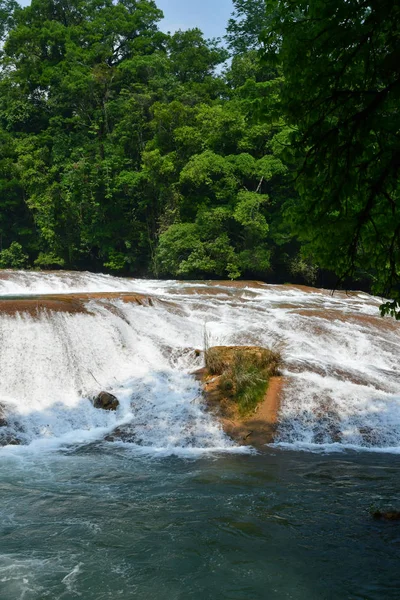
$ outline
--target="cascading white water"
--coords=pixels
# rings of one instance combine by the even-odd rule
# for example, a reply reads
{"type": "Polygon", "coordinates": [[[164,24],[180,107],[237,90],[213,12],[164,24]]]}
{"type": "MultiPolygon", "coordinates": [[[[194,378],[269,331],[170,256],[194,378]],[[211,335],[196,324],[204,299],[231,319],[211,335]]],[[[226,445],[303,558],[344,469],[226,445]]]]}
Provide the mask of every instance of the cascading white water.
{"type": "Polygon", "coordinates": [[[8,427],[3,429],[3,435],[13,433],[23,442],[83,441],[101,436],[119,425],[127,425],[134,419],[131,440],[158,452],[214,448],[229,449],[233,446],[210,416],[204,412],[198,400],[199,392],[198,384],[179,365],[184,363],[184,358],[173,360],[173,349],[179,355],[179,349],[189,345],[193,335],[200,339],[202,331],[180,332],[179,323],[161,309],[148,310],[144,307],[125,305],[120,301],[110,302],[112,311],[93,301],[90,306],[91,314],[44,313],[37,319],[26,314],[1,317],[0,378],[0,403],[6,408],[8,427]],[[118,395],[120,405],[116,414],[94,409],[89,398],[103,389],[108,390],[118,395]]]}
{"type": "Polygon", "coordinates": [[[400,452],[400,389],[399,385],[400,325],[389,319],[381,319],[378,312],[379,300],[362,293],[331,295],[327,292],[287,286],[252,285],[241,287],[227,285],[133,280],[83,273],[57,273],[3,272],[0,276],[0,297],[40,294],[124,291],[150,294],[159,299],[153,306],[137,306],[115,298],[87,300],[87,313],[72,313],[43,311],[33,317],[23,312],[10,315],[0,312],[0,403],[5,409],[8,427],[0,429],[0,436],[14,436],[26,444],[49,445],[109,438],[116,427],[124,427],[122,439],[146,451],[168,453],[236,449],[215,421],[202,407],[198,386],[189,373],[200,366],[200,360],[188,348],[202,348],[205,323],[213,345],[282,343],[285,362],[285,389],[279,419],[278,441],[283,444],[311,447],[360,447],[400,452]],[[94,409],[89,397],[104,388],[118,396],[121,405],[115,415],[94,409]]]}

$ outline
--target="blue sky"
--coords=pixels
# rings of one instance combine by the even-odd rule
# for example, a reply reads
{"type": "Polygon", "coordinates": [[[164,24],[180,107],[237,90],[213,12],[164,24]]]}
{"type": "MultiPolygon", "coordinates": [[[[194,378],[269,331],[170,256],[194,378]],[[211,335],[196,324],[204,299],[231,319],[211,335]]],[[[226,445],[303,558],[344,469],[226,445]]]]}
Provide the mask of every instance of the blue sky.
{"type": "Polygon", "coordinates": [[[164,13],[164,20],[160,27],[164,30],[173,32],[179,29],[186,29],[195,27],[199,27],[207,37],[220,37],[224,35],[227,22],[233,10],[232,0],[156,0],[157,5],[164,13]]]}

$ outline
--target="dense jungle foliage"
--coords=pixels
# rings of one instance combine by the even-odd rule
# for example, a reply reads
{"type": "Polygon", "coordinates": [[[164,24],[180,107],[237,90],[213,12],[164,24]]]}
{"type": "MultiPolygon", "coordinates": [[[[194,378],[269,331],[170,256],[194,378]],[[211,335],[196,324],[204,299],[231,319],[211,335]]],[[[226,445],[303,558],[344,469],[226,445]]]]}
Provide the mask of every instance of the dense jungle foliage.
{"type": "Polygon", "coordinates": [[[236,278],[243,274],[264,277],[271,271],[272,256],[285,236],[280,230],[282,205],[294,193],[287,168],[281,160],[279,137],[284,135],[284,121],[271,117],[282,84],[278,71],[263,65],[257,53],[259,22],[254,35],[248,23],[247,47],[236,48],[234,30],[242,18],[232,19],[230,51],[216,40],[206,40],[198,29],[166,35],[157,28],[162,15],[152,0],[35,0],[23,10],[11,1],[3,6],[3,45],[0,90],[1,160],[1,267],[27,266],[107,269],[113,272],[191,277],[214,276],[236,278]],[[258,115],[260,103],[264,100],[263,118],[258,115]]]}
{"type": "Polygon", "coordinates": [[[224,40],[207,40],[198,28],[167,35],[158,29],[162,14],[153,0],[35,0],[24,9],[12,0],[0,1],[0,267],[85,268],[123,274],[182,277],[255,277],[271,281],[320,281],[325,269],[337,273],[344,283],[357,277],[372,283],[375,292],[397,295],[399,270],[398,170],[400,165],[398,96],[399,92],[399,8],[393,1],[337,0],[236,0],[224,40]]]}
{"type": "Polygon", "coordinates": [[[286,218],[292,222],[291,230],[303,244],[303,256],[310,255],[321,266],[335,271],[342,281],[364,273],[369,280],[373,292],[394,299],[383,307],[383,312],[389,312],[400,318],[400,75],[400,3],[395,0],[265,0],[267,23],[262,33],[266,63],[280,65],[284,83],[280,97],[280,115],[292,129],[285,160],[294,166],[297,200],[286,205],[286,218]]]}

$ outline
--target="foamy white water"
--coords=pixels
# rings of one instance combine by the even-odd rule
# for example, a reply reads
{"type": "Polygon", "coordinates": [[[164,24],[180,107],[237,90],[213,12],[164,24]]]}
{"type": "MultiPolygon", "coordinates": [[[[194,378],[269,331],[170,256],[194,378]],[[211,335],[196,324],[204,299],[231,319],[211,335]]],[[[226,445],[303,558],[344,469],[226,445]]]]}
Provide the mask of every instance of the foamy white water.
{"type": "Polygon", "coordinates": [[[281,411],[278,441],[284,444],[314,448],[351,447],[400,452],[400,390],[399,386],[400,324],[379,317],[379,299],[360,293],[331,295],[321,290],[312,291],[292,286],[250,285],[238,288],[232,285],[125,279],[87,273],[54,273],[4,272],[0,278],[0,297],[23,295],[121,291],[150,294],[160,300],[152,306],[138,306],[116,299],[88,302],[90,314],[70,314],[45,311],[35,318],[23,312],[12,316],[0,313],[0,402],[5,408],[8,427],[0,429],[0,436],[14,436],[31,447],[49,447],[106,438],[154,453],[193,453],[236,449],[212,417],[205,412],[199,397],[200,390],[189,373],[200,366],[200,361],[188,349],[202,347],[205,324],[214,345],[249,344],[269,345],[281,343],[284,355],[286,383],[281,411]],[[93,408],[89,398],[103,389],[113,392],[121,400],[118,412],[110,414],[93,408]],[[124,432],[120,438],[111,434],[117,426],[124,432]]]}

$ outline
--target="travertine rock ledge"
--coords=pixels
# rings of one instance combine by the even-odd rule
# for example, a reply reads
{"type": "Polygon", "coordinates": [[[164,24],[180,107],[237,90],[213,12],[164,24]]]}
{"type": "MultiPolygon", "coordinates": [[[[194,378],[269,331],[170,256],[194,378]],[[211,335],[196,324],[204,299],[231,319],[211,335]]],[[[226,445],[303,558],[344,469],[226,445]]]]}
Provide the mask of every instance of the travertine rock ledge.
{"type": "Polygon", "coordinates": [[[115,300],[121,300],[126,303],[131,303],[143,306],[153,306],[154,301],[151,296],[136,293],[114,292],[103,292],[99,293],[84,293],[43,295],[37,296],[12,298],[4,297],[0,298],[0,314],[14,315],[18,313],[27,313],[34,317],[45,311],[59,312],[72,314],[77,313],[89,313],[88,303],[92,300],[100,301],[115,300]]]}
{"type": "MultiPolygon", "coordinates": [[[[225,433],[240,445],[250,445],[259,448],[274,441],[276,433],[284,379],[278,372],[279,360],[278,362],[271,362],[269,382],[268,387],[262,399],[252,411],[244,415],[239,409],[233,394],[227,394],[221,387],[221,380],[222,374],[216,374],[215,369],[206,367],[200,369],[193,374],[201,382],[203,390],[203,396],[209,410],[220,421],[225,433]]],[[[249,347],[218,347],[210,349],[220,358],[219,370],[229,368],[230,364],[234,357],[241,353],[245,356],[257,359],[265,352],[271,352],[263,348],[247,346],[249,347]]]]}

